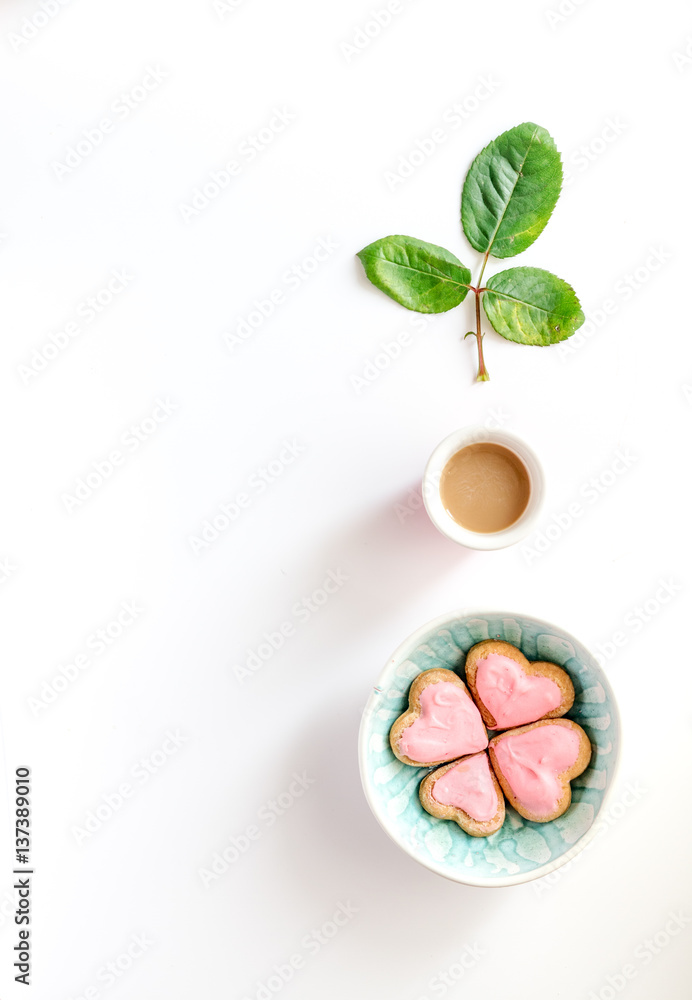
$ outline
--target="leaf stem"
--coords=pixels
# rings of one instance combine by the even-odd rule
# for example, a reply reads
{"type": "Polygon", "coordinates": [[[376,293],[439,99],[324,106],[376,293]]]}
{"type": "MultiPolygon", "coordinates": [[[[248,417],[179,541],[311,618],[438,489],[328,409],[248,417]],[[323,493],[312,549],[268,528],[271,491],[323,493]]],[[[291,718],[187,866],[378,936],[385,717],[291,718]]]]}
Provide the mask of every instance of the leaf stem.
{"type": "MultiPolygon", "coordinates": [[[[475,337],[476,335],[478,350],[478,372],[476,381],[485,381],[489,380],[489,375],[485,365],[483,353],[483,335],[481,331],[480,304],[480,288],[474,288],[475,298],[476,324],[475,337]]],[[[480,285],[480,278],[478,284],[480,285]]]]}
{"type": "Polygon", "coordinates": [[[479,365],[476,381],[485,381],[489,380],[489,375],[485,365],[483,354],[483,335],[481,331],[480,302],[480,294],[487,290],[482,285],[482,280],[485,268],[487,264],[490,252],[490,248],[484,255],[476,287],[472,289],[475,295],[476,328],[475,335],[477,340],[479,365]]]}
{"type": "Polygon", "coordinates": [[[484,256],[483,261],[478,279],[477,284],[478,289],[481,290],[482,279],[484,272],[488,259],[490,253],[489,249],[484,256]]]}

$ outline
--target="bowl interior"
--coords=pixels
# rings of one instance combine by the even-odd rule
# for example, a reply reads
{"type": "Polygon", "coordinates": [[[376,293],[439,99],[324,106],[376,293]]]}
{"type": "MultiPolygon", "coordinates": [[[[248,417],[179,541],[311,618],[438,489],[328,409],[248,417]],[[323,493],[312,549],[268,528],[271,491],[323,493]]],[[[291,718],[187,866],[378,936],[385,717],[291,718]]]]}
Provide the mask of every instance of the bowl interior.
{"type": "Polygon", "coordinates": [[[360,766],[365,793],[376,817],[387,832],[409,854],[430,869],[453,880],[474,885],[508,885],[527,881],[555,870],[585,846],[614,777],[619,747],[619,719],[611,688],[594,657],[571,635],[548,623],[526,615],[471,612],[447,615],[421,628],[398,649],[383,672],[365,709],[360,735],[360,766]],[[388,741],[391,724],[408,706],[408,690],[414,677],[423,670],[439,667],[455,670],[463,679],[466,653],[476,643],[488,638],[505,640],[518,647],[529,660],[554,661],[569,673],[575,688],[575,703],[567,716],[583,727],[592,742],[593,754],[588,770],[572,781],[572,804],[560,818],[544,824],[523,820],[508,803],[504,827],[487,838],[471,838],[454,822],[434,818],[422,808],[417,794],[421,780],[430,769],[403,765],[393,754],[388,741]]]}

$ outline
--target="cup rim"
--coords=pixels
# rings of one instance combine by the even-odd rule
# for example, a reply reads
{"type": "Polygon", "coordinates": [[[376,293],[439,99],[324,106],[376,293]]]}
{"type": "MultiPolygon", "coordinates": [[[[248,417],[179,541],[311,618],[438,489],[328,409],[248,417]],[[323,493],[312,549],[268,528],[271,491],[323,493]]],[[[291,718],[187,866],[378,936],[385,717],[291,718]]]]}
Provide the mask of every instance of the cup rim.
{"type": "Polygon", "coordinates": [[[461,545],[475,550],[496,550],[516,544],[528,534],[537,520],[542,508],[545,491],[545,479],[542,465],[536,454],[524,439],[510,431],[488,428],[481,425],[468,425],[451,433],[440,442],[431,454],[424,471],[422,485],[423,502],[431,521],[442,534],[461,545]],[[502,445],[514,453],[525,466],[529,477],[530,489],[529,501],[525,510],[515,522],[501,531],[486,533],[475,532],[461,526],[446,510],[443,504],[439,488],[440,477],[445,466],[451,457],[469,444],[484,442],[502,445]]]}
{"type": "Polygon", "coordinates": [[[608,677],[590,649],[567,630],[542,618],[520,612],[473,607],[456,610],[437,616],[419,627],[400,643],[381,669],[362,713],[358,736],[358,758],[361,787],[372,814],[391,841],[424,868],[455,883],[480,888],[503,888],[527,883],[550,874],[569,863],[589,845],[598,832],[597,813],[591,825],[570,848],[557,858],[532,871],[498,878],[475,877],[465,870],[457,879],[435,861],[423,860],[408,843],[387,826],[381,814],[379,805],[372,794],[367,774],[367,740],[369,720],[380,696],[383,681],[396,664],[403,662],[424,636],[434,629],[461,618],[492,616],[511,618],[524,617],[549,629],[558,629],[567,638],[587,652],[600,672],[600,682],[604,684],[610,697],[610,708],[619,736],[611,780],[601,802],[599,813],[603,813],[608,806],[619,777],[621,757],[622,731],[621,718],[616,698],[608,677]]]}

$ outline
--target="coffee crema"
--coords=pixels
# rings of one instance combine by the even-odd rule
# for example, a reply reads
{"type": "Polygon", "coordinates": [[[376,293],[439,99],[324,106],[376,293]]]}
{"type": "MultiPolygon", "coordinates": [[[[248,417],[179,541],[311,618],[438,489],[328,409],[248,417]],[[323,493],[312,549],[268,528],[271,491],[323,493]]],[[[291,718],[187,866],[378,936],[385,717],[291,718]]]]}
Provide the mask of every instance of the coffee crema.
{"type": "Polygon", "coordinates": [[[451,457],[442,471],[440,483],[440,495],[445,509],[462,528],[479,533],[492,533],[504,530],[516,522],[526,510],[530,498],[531,488],[528,470],[516,453],[501,445],[490,442],[480,442],[463,447],[451,457]]]}

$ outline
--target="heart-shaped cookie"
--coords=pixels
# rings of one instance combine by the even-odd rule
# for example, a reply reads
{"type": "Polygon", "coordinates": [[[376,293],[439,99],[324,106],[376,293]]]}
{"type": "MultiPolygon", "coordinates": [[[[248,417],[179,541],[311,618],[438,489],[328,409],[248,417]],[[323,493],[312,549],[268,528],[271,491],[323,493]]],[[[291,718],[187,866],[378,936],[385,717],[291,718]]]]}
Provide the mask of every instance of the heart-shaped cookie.
{"type": "Polygon", "coordinates": [[[520,815],[535,822],[548,822],[563,814],[572,802],[570,780],[583,772],[590,762],[592,749],[588,736],[580,726],[570,720],[561,718],[543,720],[496,736],[490,742],[488,750],[493,769],[508,800],[520,815]]]}
{"type": "Polygon", "coordinates": [[[502,730],[546,719],[557,718],[568,712],[574,702],[574,688],[568,673],[555,664],[541,661],[531,662],[515,646],[503,641],[485,640],[469,649],[465,665],[467,683],[480,710],[486,726],[490,729],[502,730]]]}
{"type": "Polygon", "coordinates": [[[505,804],[503,794],[485,752],[481,752],[443,766],[428,774],[421,784],[419,792],[421,804],[426,811],[436,817],[455,821],[470,836],[485,837],[497,831],[503,825],[505,817],[505,804]]]}
{"type": "Polygon", "coordinates": [[[404,763],[415,766],[437,765],[485,749],[488,744],[488,737],[479,711],[461,678],[451,670],[436,668],[420,673],[413,682],[409,694],[409,708],[395,722],[390,731],[390,743],[395,756],[404,763]]]}

